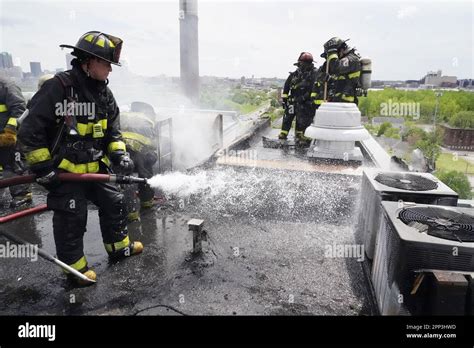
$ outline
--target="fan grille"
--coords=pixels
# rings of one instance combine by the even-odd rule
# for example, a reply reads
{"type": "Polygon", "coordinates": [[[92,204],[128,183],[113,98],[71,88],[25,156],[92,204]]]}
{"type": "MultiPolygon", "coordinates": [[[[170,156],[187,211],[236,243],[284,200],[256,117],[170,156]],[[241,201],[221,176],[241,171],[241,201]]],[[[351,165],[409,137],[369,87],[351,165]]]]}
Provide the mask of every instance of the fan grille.
{"type": "Polygon", "coordinates": [[[425,191],[437,189],[438,185],[435,181],[426,178],[420,175],[408,174],[390,173],[392,174],[378,174],[375,178],[375,180],[384,185],[396,188],[401,189],[412,191],[425,191]]]}
{"type": "Polygon", "coordinates": [[[432,207],[415,207],[413,208],[406,208],[400,211],[399,216],[400,220],[407,225],[416,229],[420,232],[428,234],[432,236],[444,239],[462,242],[474,242],[474,216],[469,215],[442,208],[432,207]]]}

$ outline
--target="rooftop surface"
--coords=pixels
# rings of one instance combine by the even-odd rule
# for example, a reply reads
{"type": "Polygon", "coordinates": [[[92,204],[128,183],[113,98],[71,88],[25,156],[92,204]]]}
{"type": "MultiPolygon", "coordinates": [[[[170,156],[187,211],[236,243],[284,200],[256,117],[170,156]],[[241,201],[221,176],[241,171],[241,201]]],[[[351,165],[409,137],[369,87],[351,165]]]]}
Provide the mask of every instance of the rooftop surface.
{"type": "MultiPolygon", "coordinates": [[[[102,244],[96,208],[90,207],[84,250],[90,264],[98,274],[97,284],[84,288],[73,288],[57,267],[42,259],[35,262],[25,259],[5,259],[0,262],[0,313],[6,315],[155,315],[159,314],[234,315],[369,315],[374,313],[361,264],[356,257],[341,258],[331,252],[339,245],[354,245],[353,228],[356,222],[360,176],[352,169],[340,168],[340,173],[324,173],[317,170],[289,170],[277,167],[237,166],[221,163],[205,169],[196,169],[190,174],[202,179],[200,188],[187,196],[171,198],[165,206],[142,215],[141,222],[129,224],[130,236],[145,243],[144,253],[116,263],[110,262],[102,244]],[[192,235],[186,223],[193,218],[203,220],[208,239],[203,245],[204,252],[198,256],[192,256],[192,235]]],[[[55,254],[51,224],[52,212],[20,219],[0,227],[44,248],[48,253],[55,254]]],[[[260,137],[255,137],[249,150],[256,151],[258,160],[284,162],[288,155],[280,149],[263,149],[260,137]]],[[[299,158],[302,168],[308,166],[306,158],[299,158]]],[[[44,201],[44,196],[35,194],[36,203],[44,201]]]]}

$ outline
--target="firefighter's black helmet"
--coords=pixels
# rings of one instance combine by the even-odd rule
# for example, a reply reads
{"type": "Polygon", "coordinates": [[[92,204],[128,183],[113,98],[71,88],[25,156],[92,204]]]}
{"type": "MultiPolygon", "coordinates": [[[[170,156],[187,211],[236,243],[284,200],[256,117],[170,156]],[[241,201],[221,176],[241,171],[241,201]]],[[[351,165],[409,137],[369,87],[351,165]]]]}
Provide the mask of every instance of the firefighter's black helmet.
{"type": "Polygon", "coordinates": [[[120,38],[97,31],[90,31],[81,36],[75,46],[63,44],[59,47],[72,48],[73,50],[72,55],[79,57],[85,54],[97,57],[111,63],[119,66],[121,65],[119,61],[123,42],[120,38]]]}

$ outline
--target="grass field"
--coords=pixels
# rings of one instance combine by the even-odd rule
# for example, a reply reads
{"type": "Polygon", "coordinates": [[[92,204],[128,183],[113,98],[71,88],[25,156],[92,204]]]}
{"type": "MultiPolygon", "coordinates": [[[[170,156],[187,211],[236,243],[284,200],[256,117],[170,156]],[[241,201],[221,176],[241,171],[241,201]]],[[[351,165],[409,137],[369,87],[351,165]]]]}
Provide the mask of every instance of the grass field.
{"type": "Polygon", "coordinates": [[[447,153],[441,154],[436,162],[436,168],[444,170],[453,170],[461,172],[467,174],[474,174],[474,164],[467,161],[460,156],[457,159],[453,154],[447,153]]]}

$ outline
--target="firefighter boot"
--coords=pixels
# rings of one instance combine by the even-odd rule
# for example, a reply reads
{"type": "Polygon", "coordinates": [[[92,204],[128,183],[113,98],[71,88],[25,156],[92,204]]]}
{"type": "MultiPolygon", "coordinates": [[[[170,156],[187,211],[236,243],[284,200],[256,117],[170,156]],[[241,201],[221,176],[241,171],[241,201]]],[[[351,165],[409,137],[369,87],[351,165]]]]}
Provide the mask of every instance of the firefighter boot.
{"type": "MultiPolygon", "coordinates": [[[[89,282],[69,273],[68,272],[67,277],[70,281],[79,286],[88,286],[94,284],[94,283],[89,282]]],[[[87,269],[87,270],[83,272],[81,270],[81,273],[90,279],[96,281],[97,277],[96,273],[92,270],[91,269],[87,269]]]]}
{"type": "Polygon", "coordinates": [[[10,206],[11,208],[15,208],[25,204],[28,204],[32,202],[32,193],[26,193],[26,194],[13,197],[12,202],[11,200],[10,206]]]}
{"type": "Polygon", "coordinates": [[[118,260],[135,255],[142,253],[144,247],[142,243],[138,241],[135,241],[130,243],[128,247],[118,250],[112,252],[108,251],[109,257],[113,260],[118,260]]]}
{"type": "Polygon", "coordinates": [[[157,203],[155,203],[154,199],[152,199],[150,200],[141,202],[141,210],[144,210],[149,209],[154,207],[157,203]]]}
{"type": "Polygon", "coordinates": [[[283,141],[287,140],[288,131],[286,131],[282,130],[279,135],[278,138],[279,140],[283,140],[283,141]]]}
{"type": "Polygon", "coordinates": [[[306,137],[302,131],[297,131],[296,134],[296,145],[299,147],[309,147],[311,143],[311,138],[306,137]]]}
{"type": "Polygon", "coordinates": [[[129,213],[128,212],[127,219],[129,223],[131,223],[136,221],[140,221],[140,213],[138,211],[134,211],[129,213]]]}

